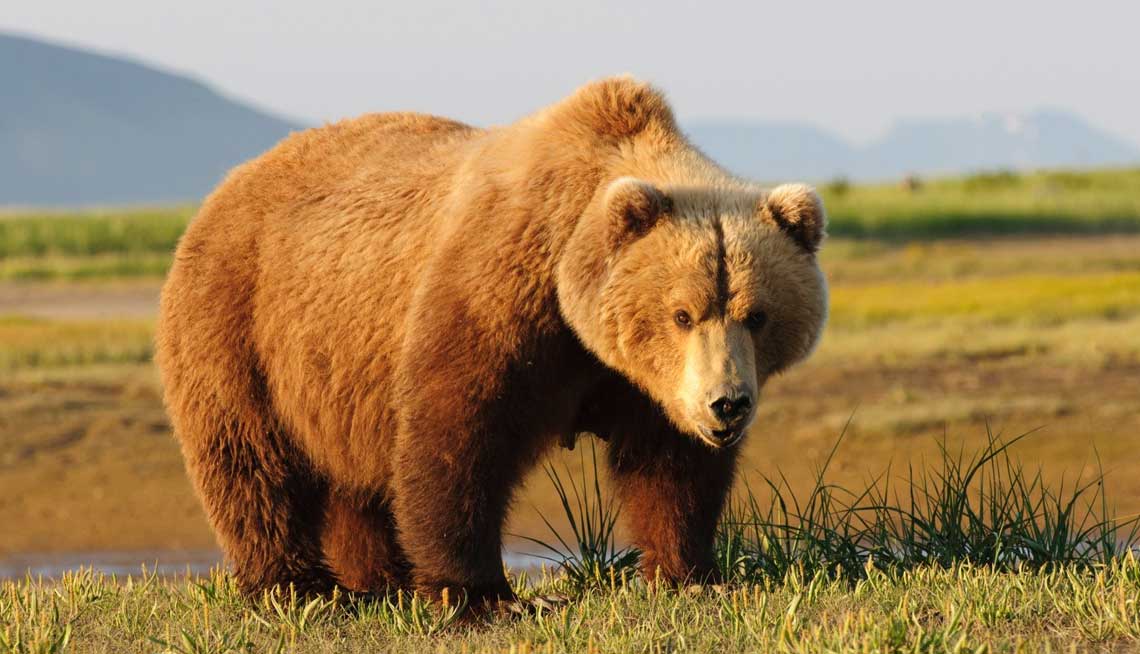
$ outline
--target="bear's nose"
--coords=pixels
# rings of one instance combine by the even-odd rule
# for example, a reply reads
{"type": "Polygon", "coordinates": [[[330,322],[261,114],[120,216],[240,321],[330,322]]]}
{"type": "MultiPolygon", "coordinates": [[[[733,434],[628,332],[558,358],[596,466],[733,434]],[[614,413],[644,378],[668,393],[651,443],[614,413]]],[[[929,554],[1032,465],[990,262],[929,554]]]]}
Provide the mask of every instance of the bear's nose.
{"type": "Polygon", "coordinates": [[[737,422],[746,416],[752,405],[752,401],[748,394],[743,394],[733,397],[723,396],[712,402],[710,406],[716,417],[726,424],[730,425],[737,422]]]}

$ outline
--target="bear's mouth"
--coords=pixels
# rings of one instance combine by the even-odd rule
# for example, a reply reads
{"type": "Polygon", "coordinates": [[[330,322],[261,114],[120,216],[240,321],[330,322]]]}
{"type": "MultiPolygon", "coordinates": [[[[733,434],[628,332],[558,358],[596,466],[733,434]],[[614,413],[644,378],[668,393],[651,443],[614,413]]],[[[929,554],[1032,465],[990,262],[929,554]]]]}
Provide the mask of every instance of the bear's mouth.
{"type": "Polygon", "coordinates": [[[744,433],[744,428],[737,428],[717,430],[713,430],[702,427],[697,431],[701,439],[707,445],[715,449],[725,448],[736,444],[742,437],[744,433]]]}

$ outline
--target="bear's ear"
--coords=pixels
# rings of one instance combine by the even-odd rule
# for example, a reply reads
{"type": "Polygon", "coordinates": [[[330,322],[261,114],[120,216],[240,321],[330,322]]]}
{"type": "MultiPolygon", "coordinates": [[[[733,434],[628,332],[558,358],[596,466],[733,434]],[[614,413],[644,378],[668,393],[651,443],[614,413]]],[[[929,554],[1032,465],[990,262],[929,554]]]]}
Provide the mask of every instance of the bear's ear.
{"type": "Polygon", "coordinates": [[[663,216],[671,212],[673,207],[671,199],[650,183],[631,177],[623,177],[610,184],[605,194],[604,203],[610,224],[611,245],[617,247],[629,241],[637,239],[652,229],[663,216]]]}
{"type": "Polygon", "coordinates": [[[826,218],[821,199],[812,187],[802,184],[785,184],[776,187],[767,193],[760,206],[760,215],[762,219],[774,223],[808,253],[816,253],[825,235],[826,218]]]}

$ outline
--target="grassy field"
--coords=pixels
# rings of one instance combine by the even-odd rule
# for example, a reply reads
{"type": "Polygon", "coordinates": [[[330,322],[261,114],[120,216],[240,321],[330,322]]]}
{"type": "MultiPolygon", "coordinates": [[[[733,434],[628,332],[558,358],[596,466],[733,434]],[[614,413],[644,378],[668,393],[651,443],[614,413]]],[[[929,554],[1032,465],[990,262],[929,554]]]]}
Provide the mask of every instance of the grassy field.
{"type": "Polygon", "coordinates": [[[1140,639],[1140,563],[1119,544],[1136,536],[1135,525],[1105,521],[1098,477],[1059,492],[1049,489],[1008,454],[1011,442],[992,439],[977,456],[966,460],[943,450],[939,467],[908,476],[907,490],[894,494],[877,482],[856,493],[828,483],[824,468],[808,495],[796,498],[774,479],[775,495],[766,505],[746,491],[723,521],[716,554],[724,584],[669,588],[634,575],[636,553],[617,547],[612,530],[617,512],[587,476],[550,474],[575,526],[571,540],[550,548],[559,555],[554,567],[508,574],[519,596],[533,607],[523,616],[506,612],[493,618],[465,615],[461,596],[436,604],[399,592],[377,601],[358,602],[348,598],[298,598],[286,588],[251,600],[240,596],[225,573],[163,580],[145,572],[123,580],[80,570],[52,583],[30,578],[0,584],[0,648],[7,652],[282,652],[451,651],[524,652],[736,651],[837,652],[902,651],[932,652],[1138,650],[1140,639]]]}
{"type": "MultiPolygon", "coordinates": [[[[817,496],[816,467],[829,458],[828,483],[861,489],[880,474],[898,490],[900,473],[928,470],[949,451],[984,452],[991,433],[1018,434],[1041,428],[1009,449],[1040,488],[1072,491],[1075,480],[1105,479],[1096,514],[1140,515],[1140,264],[1140,170],[996,175],[924,182],[919,189],[831,185],[824,189],[833,225],[821,259],[832,289],[832,316],[819,350],[808,363],[769,383],[743,454],[741,481],[764,508],[780,493],[802,499],[817,496]]],[[[576,602],[554,614],[429,636],[432,609],[405,604],[351,611],[336,605],[238,602],[226,579],[136,579],[129,584],[85,573],[62,581],[8,582],[0,590],[0,651],[35,651],[70,632],[68,651],[228,651],[269,650],[326,651],[407,650],[578,651],[774,650],[801,651],[971,651],[986,643],[994,650],[1136,649],[1140,574],[1134,560],[1059,564],[1020,571],[952,560],[890,567],[860,576],[865,558],[840,560],[799,549],[785,557],[817,562],[802,570],[790,565],[753,571],[730,586],[674,593],[629,580],[616,589],[578,588],[576,602]]],[[[182,471],[150,357],[158,288],[191,208],[61,215],[0,214],[0,526],[0,555],[102,551],[149,552],[210,549],[214,542],[182,471]]],[[[511,549],[535,551],[527,537],[550,538],[543,515],[566,533],[560,499],[541,470],[534,473],[520,495],[509,525],[511,549]]],[[[527,594],[562,588],[563,578],[540,580],[527,594]]],[[[576,464],[580,451],[555,454],[554,462],[576,464]]]]}
{"type": "Polygon", "coordinates": [[[1061,490],[1050,488],[1009,454],[1013,441],[991,437],[977,456],[965,458],[945,450],[932,470],[911,472],[901,493],[877,481],[856,492],[830,483],[825,464],[809,494],[796,497],[780,480],[767,479],[776,493],[766,503],[745,489],[728,513],[717,537],[717,557],[723,584],[670,588],[635,575],[636,552],[619,547],[612,531],[618,510],[585,472],[597,469],[593,458],[580,475],[547,470],[573,526],[571,539],[547,546],[556,556],[554,567],[508,574],[529,612],[479,617],[465,613],[462,595],[435,604],[400,591],[379,600],[356,601],[351,598],[299,598],[285,588],[250,599],[239,595],[230,577],[216,570],[207,576],[161,579],[145,571],[124,580],[81,570],[52,583],[30,578],[0,584],[0,648],[7,652],[279,652],[452,651],[524,652],[735,651],[841,652],[896,651],[942,652],[1140,649],[1140,564],[1122,544],[1137,537],[1136,521],[1107,520],[1099,476],[1061,490]]]}
{"type": "MultiPolygon", "coordinates": [[[[141,575],[126,582],[80,572],[51,585],[32,581],[0,584],[0,651],[25,652],[225,654],[243,652],[732,652],[1123,652],[1140,650],[1140,565],[1129,559],[1093,572],[1062,569],[1047,572],[1005,573],[977,567],[928,568],[898,575],[875,574],[855,584],[819,576],[804,578],[794,574],[770,584],[669,591],[620,580],[614,588],[585,591],[564,607],[529,618],[501,620],[485,627],[448,626],[445,611],[405,597],[383,603],[344,607],[323,600],[305,601],[278,595],[251,604],[241,600],[225,577],[163,580],[141,575]]],[[[555,583],[546,578],[532,592],[546,592],[555,583]]]]}
{"type": "Polygon", "coordinates": [[[1082,173],[1059,171],[1022,174],[1003,172],[985,173],[959,179],[932,180],[920,183],[917,189],[911,190],[895,185],[849,187],[843,182],[833,183],[822,188],[831,218],[830,233],[839,237],[903,240],[953,238],[968,236],[1123,233],[1140,231],[1140,169],[1082,173]]]}

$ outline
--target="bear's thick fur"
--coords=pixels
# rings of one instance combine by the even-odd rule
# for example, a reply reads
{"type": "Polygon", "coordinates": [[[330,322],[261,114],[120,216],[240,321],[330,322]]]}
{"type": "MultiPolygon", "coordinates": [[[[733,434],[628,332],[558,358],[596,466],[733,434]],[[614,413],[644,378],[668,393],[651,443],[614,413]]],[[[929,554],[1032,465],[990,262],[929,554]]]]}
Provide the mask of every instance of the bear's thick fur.
{"type": "Polygon", "coordinates": [[[303,593],[324,593],[339,585],[362,592],[404,586],[436,594],[447,586],[478,604],[512,596],[501,566],[501,530],[514,486],[548,448],[576,432],[606,437],[609,469],[646,570],[672,582],[711,575],[713,530],[733,477],[738,442],[755,414],[754,402],[765,379],[809,354],[826,319],[826,289],[814,255],[825,230],[822,208],[812,190],[791,184],[767,192],[725,173],[686,142],[661,94],[643,83],[619,77],[587,85],[563,101],[508,127],[485,129],[415,113],[370,115],[293,135],[266,154],[235,169],[205,203],[182,239],[162,295],[157,351],[168,407],[191,477],[241,588],[251,592],[291,582],[303,593]]]}

